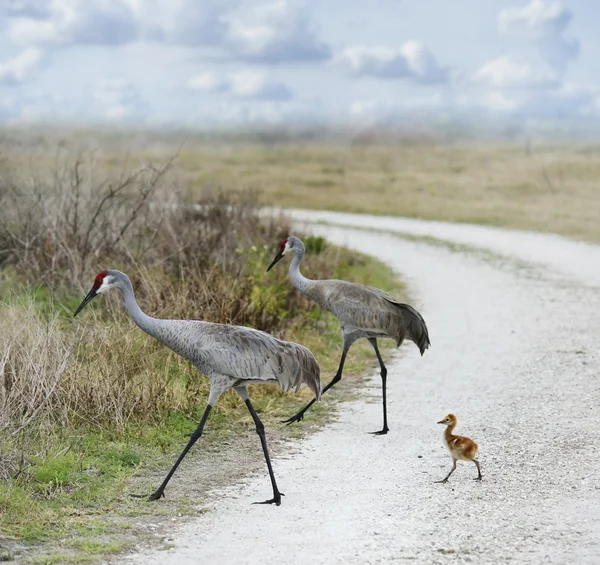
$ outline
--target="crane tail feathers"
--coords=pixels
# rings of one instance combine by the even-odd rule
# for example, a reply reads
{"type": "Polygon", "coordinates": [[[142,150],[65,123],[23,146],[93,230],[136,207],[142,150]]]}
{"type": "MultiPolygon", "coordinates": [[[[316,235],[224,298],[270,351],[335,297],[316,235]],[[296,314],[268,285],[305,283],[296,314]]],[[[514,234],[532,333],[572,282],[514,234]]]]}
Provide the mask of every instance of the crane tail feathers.
{"type": "Polygon", "coordinates": [[[286,391],[293,389],[298,392],[302,384],[306,384],[319,400],[321,396],[320,368],[318,363],[312,353],[306,348],[298,344],[288,342],[292,347],[287,350],[285,354],[280,354],[274,363],[273,372],[276,375],[282,389],[286,391]]]}
{"type": "Polygon", "coordinates": [[[431,344],[426,324],[423,318],[418,311],[408,304],[394,303],[401,310],[404,323],[405,334],[401,331],[397,339],[397,346],[401,345],[405,336],[415,343],[419,349],[422,356],[431,344]]]}

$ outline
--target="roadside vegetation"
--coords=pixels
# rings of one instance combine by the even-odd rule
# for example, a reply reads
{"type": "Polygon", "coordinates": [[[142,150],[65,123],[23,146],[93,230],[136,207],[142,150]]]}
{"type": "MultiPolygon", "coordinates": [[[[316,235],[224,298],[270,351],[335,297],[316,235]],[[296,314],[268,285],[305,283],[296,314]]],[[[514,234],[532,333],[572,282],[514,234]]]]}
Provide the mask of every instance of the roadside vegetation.
{"type": "MultiPolygon", "coordinates": [[[[210,417],[205,438],[169,487],[168,499],[153,503],[131,499],[128,492],[151,492],[196,426],[208,394],[208,382],[194,368],[138,329],[129,319],[118,291],[100,297],[75,320],[71,314],[90,288],[96,274],[105,268],[122,269],[132,280],[138,301],[145,311],[157,317],[199,319],[251,326],[307,345],[320,361],[324,382],[333,376],[341,348],[338,324],[297,292],[288,281],[286,268],[265,272],[279,241],[290,232],[286,218],[265,219],[258,214],[261,183],[223,187],[211,181],[189,183],[189,172],[181,167],[182,155],[167,151],[156,156],[132,144],[129,156],[108,145],[97,150],[40,142],[25,146],[5,141],[0,156],[0,561],[20,560],[35,563],[83,562],[124,550],[138,537],[146,516],[153,521],[202,512],[202,491],[243,475],[262,456],[246,409],[233,392],[223,395],[210,417]],[[237,473],[208,476],[203,464],[222,469],[227,452],[237,453],[237,473]]],[[[371,260],[307,235],[306,274],[315,278],[340,277],[375,285],[399,294],[400,287],[390,271],[371,260]]],[[[278,422],[293,413],[309,398],[309,392],[285,395],[277,386],[254,386],[251,391],[253,402],[266,423],[270,442],[295,436],[328,417],[334,398],[328,399],[309,415],[303,427],[284,427],[278,422]]],[[[367,347],[353,349],[349,369],[358,375],[371,356],[367,347]]]]}

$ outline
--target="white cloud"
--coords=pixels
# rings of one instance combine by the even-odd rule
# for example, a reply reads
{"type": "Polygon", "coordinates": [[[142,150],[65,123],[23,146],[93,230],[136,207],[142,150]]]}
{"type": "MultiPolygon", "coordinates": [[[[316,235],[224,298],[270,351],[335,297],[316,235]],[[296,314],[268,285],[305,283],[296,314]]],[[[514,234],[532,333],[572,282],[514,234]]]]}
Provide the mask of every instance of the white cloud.
{"type": "Polygon", "coordinates": [[[291,0],[272,0],[268,2],[245,2],[241,0],[154,0],[157,9],[156,13],[145,18],[145,35],[155,41],[190,47],[210,47],[227,57],[251,63],[270,64],[320,61],[330,57],[330,47],[320,40],[309,15],[308,9],[294,5],[291,0]]]}
{"type": "Polygon", "coordinates": [[[545,119],[552,118],[566,118],[577,116],[589,115],[594,108],[594,103],[597,99],[599,92],[598,88],[579,88],[566,84],[560,88],[549,92],[540,92],[529,98],[520,106],[519,110],[523,115],[545,119]]]}
{"type": "Polygon", "coordinates": [[[26,3],[10,18],[8,35],[16,43],[22,45],[58,45],[79,44],[116,45],[128,43],[136,39],[139,33],[139,22],[132,6],[132,0],[51,0],[40,11],[38,3],[26,3]]]}
{"type": "Polygon", "coordinates": [[[0,86],[16,86],[23,82],[26,77],[32,70],[38,66],[42,58],[42,52],[38,49],[30,48],[25,50],[13,59],[0,63],[0,86]]]}
{"type": "Polygon", "coordinates": [[[513,112],[519,108],[519,101],[509,97],[505,94],[501,92],[485,92],[478,100],[480,106],[489,111],[501,113],[508,113],[513,112]]]}
{"type": "Polygon", "coordinates": [[[141,116],[144,110],[144,102],[135,86],[126,80],[120,79],[106,79],[98,82],[93,94],[94,98],[98,101],[106,117],[110,119],[117,119],[141,116]]]}
{"type": "Polygon", "coordinates": [[[188,88],[195,90],[209,92],[218,92],[227,90],[229,85],[227,80],[219,78],[213,73],[209,72],[205,72],[195,76],[190,79],[187,84],[188,88]]]}
{"type": "Polygon", "coordinates": [[[515,6],[501,10],[498,15],[497,23],[499,32],[506,34],[520,35],[536,39],[540,39],[552,35],[559,35],[565,30],[572,16],[571,12],[563,6],[559,0],[532,0],[529,4],[519,7],[515,6]]]}
{"type": "Polygon", "coordinates": [[[383,46],[376,47],[356,46],[348,47],[342,51],[337,60],[349,67],[351,73],[357,76],[365,76],[380,79],[399,79],[408,78],[421,83],[439,83],[448,81],[448,69],[439,66],[433,54],[420,43],[413,41],[405,42],[398,50],[383,46]]]}
{"type": "Polygon", "coordinates": [[[50,2],[47,0],[9,0],[5,10],[8,17],[26,17],[34,19],[43,19],[50,16],[51,12],[50,2]]]}
{"type": "Polygon", "coordinates": [[[285,101],[292,98],[292,94],[287,85],[280,81],[268,78],[264,73],[251,71],[235,73],[231,78],[231,92],[238,97],[277,101],[285,101]]]}
{"type": "Polygon", "coordinates": [[[564,34],[567,29],[572,18],[572,11],[564,6],[559,0],[532,0],[526,6],[507,8],[499,12],[497,22],[499,32],[505,35],[511,35],[525,38],[537,44],[542,54],[548,63],[563,71],[569,60],[576,58],[579,52],[579,41],[565,38],[564,34]]]}
{"type": "Polygon", "coordinates": [[[225,78],[221,78],[210,72],[204,73],[191,78],[187,84],[188,88],[199,91],[210,92],[224,92],[239,98],[274,101],[288,101],[293,97],[290,89],[286,84],[278,80],[270,78],[266,73],[254,71],[242,71],[225,78]]]}
{"type": "Polygon", "coordinates": [[[226,13],[237,3],[231,0],[154,0],[156,12],[144,18],[149,37],[156,40],[174,44],[195,47],[211,45],[220,45],[223,41],[227,31],[226,13]]]}
{"type": "Polygon", "coordinates": [[[328,59],[331,54],[329,46],[320,40],[306,10],[292,5],[288,0],[277,0],[274,2],[255,7],[250,11],[240,11],[229,16],[228,21],[229,26],[225,38],[225,44],[231,54],[240,59],[251,62],[269,63],[273,64],[286,62],[317,61],[328,59]]]}
{"type": "Polygon", "coordinates": [[[550,88],[558,86],[559,82],[559,78],[553,70],[545,66],[536,67],[524,62],[519,62],[506,57],[499,57],[483,64],[475,73],[473,77],[474,82],[483,83],[495,88],[505,89],[516,88],[550,88]]]}

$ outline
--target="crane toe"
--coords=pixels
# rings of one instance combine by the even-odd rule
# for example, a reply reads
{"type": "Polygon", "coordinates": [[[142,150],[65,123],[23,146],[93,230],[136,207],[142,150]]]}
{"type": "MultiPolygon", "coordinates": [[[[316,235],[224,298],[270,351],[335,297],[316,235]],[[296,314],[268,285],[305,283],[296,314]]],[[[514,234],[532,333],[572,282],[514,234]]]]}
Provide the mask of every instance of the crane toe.
{"type": "Polygon", "coordinates": [[[384,428],[381,430],[373,432],[368,432],[372,435],[385,435],[389,432],[389,428],[384,428]]]}
{"type": "Polygon", "coordinates": [[[149,497],[148,496],[148,501],[155,501],[165,496],[163,491],[159,489],[155,492],[149,497]]]}
{"type": "Polygon", "coordinates": [[[254,502],[251,504],[276,504],[278,507],[281,503],[281,497],[286,495],[282,493],[277,493],[273,498],[265,501],[254,502]]]}
{"type": "Polygon", "coordinates": [[[289,425],[295,422],[299,422],[303,420],[304,416],[304,411],[301,411],[293,416],[281,422],[282,423],[289,425]]]}

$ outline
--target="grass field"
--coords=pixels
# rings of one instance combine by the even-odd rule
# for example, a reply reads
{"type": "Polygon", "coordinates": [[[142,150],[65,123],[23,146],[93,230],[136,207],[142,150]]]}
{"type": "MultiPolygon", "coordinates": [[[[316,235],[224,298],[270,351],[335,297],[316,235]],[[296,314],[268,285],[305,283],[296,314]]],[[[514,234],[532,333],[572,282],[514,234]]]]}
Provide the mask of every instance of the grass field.
{"type": "Polygon", "coordinates": [[[265,204],[287,207],[315,208],[364,213],[395,215],[456,222],[466,222],[550,232],[592,241],[600,241],[600,146],[535,145],[422,143],[410,142],[383,145],[363,143],[328,145],[231,145],[211,146],[188,143],[183,147],[180,158],[190,184],[200,189],[208,184],[226,189],[245,187],[260,187],[265,204]]]}
{"type": "Polygon", "coordinates": [[[341,138],[334,142],[299,142],[283,138],[262,136],[262,142],[181,133],[166,135],[144,133],[128,134],[78,132],[63,135],[54,133],[49,142],[43,135],[25,131],[6,134],[13,140],[2,152],[24,166],[39,162],[41,156],[48,158],[48,143],[60,143],[64,150],[74,152],[82,143],[97,149],[97,158],[105,164],[121,163],[125,155],[132,161],[164,159],[175,154],[181,184],[199,194],[218,190],[231,191],[259,189],[263,204],[287,207],[314,208],[484,224],[550,232],[592,241],[600,241],[600,145],[588,143],[555,144],[531,140],[516,142],[454,142],[416,135],[379,135],[375,132],[341,138]]]}

